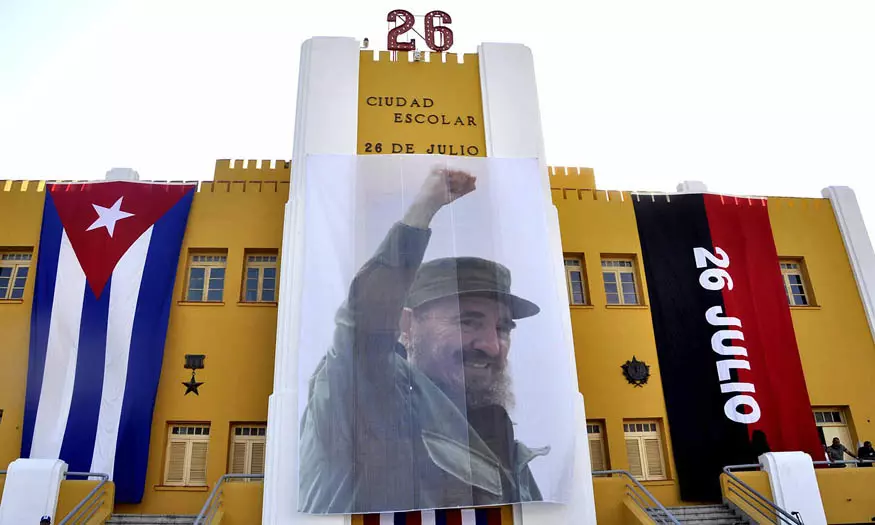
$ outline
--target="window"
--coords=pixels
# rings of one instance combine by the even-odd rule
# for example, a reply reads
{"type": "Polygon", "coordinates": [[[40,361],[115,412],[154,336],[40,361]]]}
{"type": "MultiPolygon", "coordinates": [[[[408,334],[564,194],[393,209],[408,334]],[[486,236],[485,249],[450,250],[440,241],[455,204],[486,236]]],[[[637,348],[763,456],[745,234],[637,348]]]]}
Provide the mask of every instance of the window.
{"type": "Polygon", "coordinates": [[[564,260],[566,275],[567,286],[569,297],[570,305],[584,305],[588,304],[585,290],[583,257],[566,257],[564,260]]]}
{"type": "Polygon", "coordinates": [[[783,278],[785,291],[788,301],[791,306],[808,306],[812,304],[805,282],[806,282],[801,261],[781,260],[780,265],[783,278]]]}
{"type": "MultiPolygon", "coordinates": [[[[814,416],[819,436],[823,445],[828,446],[832,444],[832,439],[838,437],[843,445],[854,453],[857,447],[853,439],[845,409],[838,407],[830,407],[814,409],[814,416]]],[[[853,459],[845,453],[844,460],[851,460],[853,459]]]]}
{"type": "Polygon", "coordinates": [[[666,479],[666,475],[661,438],[658,423],[650,421],[634,422],[624,423],[624,432],[627,454],[632,475],[639,480],[661,480],[666,479]]]}
{"type": "Polygon", "coordinates": [[[244,297],[244,302],[273,302],[277,301],[276,294],[277,268],[277,254],[247,254],[246,259],[244,297]]]}
{"type": "Polygon", "coordinates": [[[816,423],[820,426],[827,426],[834,423],[844,425],[844,421],[840,409],[834,410],[815,410],[814,412],[816,423]]]}
{"type": "Polygon", "coordinates": [[[264,474],[266,439],[265,435],[266,429],[265,425],[240,425],[233,428],[229,465],[229,473],[236,474],[264,474]]]}
{"type": "Polygon", "coordinates": [[[227,256],[223,254],[213,253],[211,254],[195,254],[190,257],[190,262],[186,300],[200,302],[222,302],[223,296],[224,282],[227,256]]]}
{"type": "Polygon", "coordinates": [[[164,480],[164,485],[175,486],[206,486],[206,479],[207,454],[209,439],[209,426],[200,424],[172,424],[169,429],[164,480]]]}
{"type": "Polygon", "coordinates": [[[592,471],[599,471],[608,470],[608,463],[605,451],[605,443],[603,431],[603,423],[588,421],[586,426],[587,430],[590,454],[591,466],[592,471]]]}
{"type": "Polygon", "coordinates": [[[28,252],[10,251],[0,252],[0,300],[11,299],[19,299],[23,298],[25,286],[33,253],[28,252]]]}
{"type": "Polygon", "coordinates": [[[635,266],[633,260],[629,259],[603,259],[601,263],[605,290],[608,305],[635,305],[639,304],[638,292],[635,275],[635,266]]]}

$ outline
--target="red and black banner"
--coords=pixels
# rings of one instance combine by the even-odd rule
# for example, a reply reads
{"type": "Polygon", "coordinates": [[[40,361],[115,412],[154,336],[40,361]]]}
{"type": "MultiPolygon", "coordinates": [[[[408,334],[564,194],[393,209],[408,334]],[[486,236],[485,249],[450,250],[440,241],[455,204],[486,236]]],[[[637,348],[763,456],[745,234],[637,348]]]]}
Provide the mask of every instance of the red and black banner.
{"type": "Polygon", "coordinates": [[[823,453],[811,409],[765,200],[696,194],[675,195],[635,195],[634,205],[641,245],[673,451],[683,501],[711,501],[720,499],[719,475],[724,465],[756,463],[758,454],[768,451],[805,451],[820,460],[823,453]]]}

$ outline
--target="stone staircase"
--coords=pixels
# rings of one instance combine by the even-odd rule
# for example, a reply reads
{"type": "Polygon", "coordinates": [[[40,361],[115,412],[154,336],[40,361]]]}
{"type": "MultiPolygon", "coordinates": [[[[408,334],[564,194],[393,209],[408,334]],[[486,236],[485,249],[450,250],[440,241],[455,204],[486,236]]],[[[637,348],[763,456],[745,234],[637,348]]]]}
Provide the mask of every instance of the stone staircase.
{"type": "Polygon", "coordinates": [[[113,514],[110,519],[106,522],[106,525],[193,525],[196,515],[159,515],[137,514],[113,514]]]}
{"type": "MultiPolygon", "coordinates": [[[[668,509],[679,522],[684,525],[747,525],[751,523],[748,520],[736,512],[725,505],[702,505],[698,506],[668,507],[668,509]]],[[[648,512],[653,516],[658,516],[658,509],[650,509],[648,512]]]]}

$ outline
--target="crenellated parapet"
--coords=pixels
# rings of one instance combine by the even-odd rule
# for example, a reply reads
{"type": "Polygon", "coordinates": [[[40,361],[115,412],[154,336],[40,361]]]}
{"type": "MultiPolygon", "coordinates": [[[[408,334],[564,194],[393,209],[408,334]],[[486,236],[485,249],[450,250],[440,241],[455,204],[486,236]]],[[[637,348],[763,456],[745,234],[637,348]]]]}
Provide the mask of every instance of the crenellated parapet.
{"type": "Polygon", "coordinates": [[[361,58],[370,58],[376,62],[385,62],[400,66],[403,64],[411,64],[417,67],[437,67],[445,65],[468,65],[468,67],[478,67],[477,60],[477,54],[467,53],[462,54],[452,53],[420,52],[420,60],[415,60],[414,52],[394,52],[383,50],[361,50],[361,58]]]}
{"type": "Polygon", "coordinates": [[[273,181],[278,182],[286,182],[290,181],[291,165],[290,161],[282,160],[262,160],[220,159],[216,161],[213,182],[221,182],[230,181],[263,182],[273,181]]]}

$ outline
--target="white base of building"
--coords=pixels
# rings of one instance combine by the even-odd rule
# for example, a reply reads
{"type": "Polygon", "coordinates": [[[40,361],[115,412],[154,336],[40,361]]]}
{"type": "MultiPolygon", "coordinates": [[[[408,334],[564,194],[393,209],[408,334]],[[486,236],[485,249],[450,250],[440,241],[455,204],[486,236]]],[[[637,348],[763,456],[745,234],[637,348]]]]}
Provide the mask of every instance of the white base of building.
{"type": "Polygon", "coordinates": [[[62,460],[18,458],[8,466],[2,497],[0,501],[0,525],[38,524],[43,516],[50,516],[54,524],[61,482],[65,477],[68,466],[62,460]]]}

